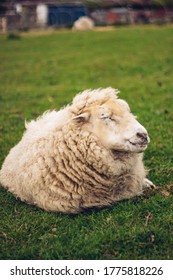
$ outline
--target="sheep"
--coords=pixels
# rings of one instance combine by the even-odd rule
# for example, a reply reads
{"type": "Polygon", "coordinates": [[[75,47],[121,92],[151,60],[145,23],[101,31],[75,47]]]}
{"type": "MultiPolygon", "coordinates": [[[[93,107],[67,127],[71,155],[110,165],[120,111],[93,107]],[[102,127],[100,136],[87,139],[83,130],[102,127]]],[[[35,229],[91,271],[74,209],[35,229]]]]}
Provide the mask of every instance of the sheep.
{"type": "Polygon", "coordinates": [[[143,162],[143,152],[145,151],[150,140],[147,131],[136,119],[132,114],[128,105],[125,101],[118,98],[118,90],[111,88],[92,90],[86,90],[80,93],[74,98],[72,103],[58,111],[49,111],[45,113],[35,121],[33,120],[25,125],[26,130],[20,142],[10,151],[3,164],[0,173],[0,183],[17,197],[29,204],[33,204],[47,211],[70,213],[78,213],[88,208],[95,207],[101,208],[110,205],[121,200],[133,198],[135,196],[141,195],[146,187],[154,186],[152,182],[146,179],[146,173],[143,162]]]}
{"type": "Polygon", "coordinates": [[[90,18],[86,16],[83,16],[81,17],[77,20],[74,22],[72,29],[76,31],[83,31],[92,30],[94,27],[94,21],[90,18]]]}

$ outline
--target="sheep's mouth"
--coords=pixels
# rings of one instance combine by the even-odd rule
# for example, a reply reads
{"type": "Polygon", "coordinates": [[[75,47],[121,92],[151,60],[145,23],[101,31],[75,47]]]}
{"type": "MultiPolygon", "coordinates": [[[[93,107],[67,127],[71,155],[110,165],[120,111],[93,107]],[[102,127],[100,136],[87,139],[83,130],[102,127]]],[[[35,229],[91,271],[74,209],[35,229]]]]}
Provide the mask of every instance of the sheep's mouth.
{"type": "Polygon", "coordinates": [[[146,147],[148,145],[148,141],[142,142],[133,142],[129,141],[129,142],[132,146],[139,147],[146,147]]]}
{"type": "Polygon", "coordinates": [[[127,156],[133,152],[142,152],[147,148],[149,141],[147,140],[143,141],[139,141],[133,142],[129,140],[128,141],[128,142],[130,145],[131,146],[127,145],[126,147],[126,144],[123,150],[123,147],[117,147],[117,149],[111,149],[111,154],[112,152],[113,157],[117,158],[119,156],[127,156]]]}
{"type": "Polygon", "coordinates": [[[148,143],[148,141],[136,142],[131,142],[129,139],[129,143],[133,146],[136,147],[143,148],[147,147],[148,143]]]}

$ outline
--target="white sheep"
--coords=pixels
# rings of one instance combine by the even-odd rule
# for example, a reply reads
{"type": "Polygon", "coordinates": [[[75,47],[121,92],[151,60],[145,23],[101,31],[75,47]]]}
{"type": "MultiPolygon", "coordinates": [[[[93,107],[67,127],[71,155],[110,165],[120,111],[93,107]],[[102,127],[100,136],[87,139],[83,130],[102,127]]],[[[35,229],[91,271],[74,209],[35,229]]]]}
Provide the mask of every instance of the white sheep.
{"type": "Polygon", "coordinates": [[[81,17],[77,20],[74,22],[73,27],[72,29],[78,31],[83,31],[92,30],[94,27],[94,21],[90,18],[86,16],[83,16],[81,17]]]}
{"type": "Polygon", "coordinates": [[[17,197],[26,202],[35,205],[48,211],[57,211],[69,213],[76,213],[90,207],[102,207],[124,199],[128,199],[141,194],[143,191],[144,187],[153,185],[150,181],[145,178],[146,174],[142,160],[144,151],[149,143],[149,138],[146,130],[136,119],[130,112],[128,104],[117,97],[118,91],[111,88],[105,88],[107,89],[87,90],[77,95],[74,99],[72,103],[59,111],[55,111],[47,112],[35,121],[26,124],[26,131],[21,140],[10,152],[3,164],[0,174],[0,183],[17,197]]]}

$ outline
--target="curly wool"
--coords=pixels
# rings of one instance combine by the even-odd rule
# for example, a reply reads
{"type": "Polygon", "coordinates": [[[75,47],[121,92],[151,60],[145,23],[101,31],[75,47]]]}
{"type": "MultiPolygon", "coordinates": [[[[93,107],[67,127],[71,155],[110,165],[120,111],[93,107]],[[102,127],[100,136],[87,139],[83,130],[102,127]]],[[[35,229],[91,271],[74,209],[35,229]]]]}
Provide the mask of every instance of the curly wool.
{"type": "Polygon", "coordinates": [[[5,160],[0,173],[0,183],[17,197],[28,203],[33,204],[48,211],[57,211],[69,213],[77,213],[89,207],[101,207],[112,204],[113,202],[132,197],[141,193],[145,172],[142,160],[142,154],[134,153],[129,154],[125,153],[116,153],[113,155],[110,150],[101,145],[97,136],[87,130],[87,127],[75,122],[74,117],[85,111],[89,106],[103,103],[110,99],[117,99],[117,93],[119,92],[109,88],[92,91],[88,90],[74,97],[72,104],[57,112],[56,111],[48,112],[36,120],[25,125],[27,129],[19,143],[12,149],[5,160]]]}

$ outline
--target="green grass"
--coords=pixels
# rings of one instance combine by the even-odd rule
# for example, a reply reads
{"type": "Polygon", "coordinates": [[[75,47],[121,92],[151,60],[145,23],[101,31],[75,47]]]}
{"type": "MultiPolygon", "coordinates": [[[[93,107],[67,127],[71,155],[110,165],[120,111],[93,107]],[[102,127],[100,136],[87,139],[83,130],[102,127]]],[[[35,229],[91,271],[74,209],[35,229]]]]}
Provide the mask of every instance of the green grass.
{"type": "Polygon", "coordinates": [[[35,118],[46,110],[60,107],[70,102],[75,94],[87,88],[94,88],[111,86],[121,90],[120,97],[128,102],[133,112],[147,129],[152,139],[144,158],[145,164],[150,170],[149,177],[161,189],[153,195],[120,202],[111,207],[100,210],[93,209],[78,215],[65,215],[58,213],[47,213],[33,206],[27,205],[16,199],[2,188],[0,190],[0,211],[1,215],[0,228],[0,259],[173,259],[173,201],[171,184],[173,183],[173,45],[172,27],[159,27],[147,28],[137,27],[135,28],[120,28],[107,32],[90,32],[82,33],[64,32],[42,35],[22,35],[19,40],[10,40],[4,36],[0,36],[0,165],[9,151],[20,139],[24,130],[24,119],[29,120],[35,118]]]}

